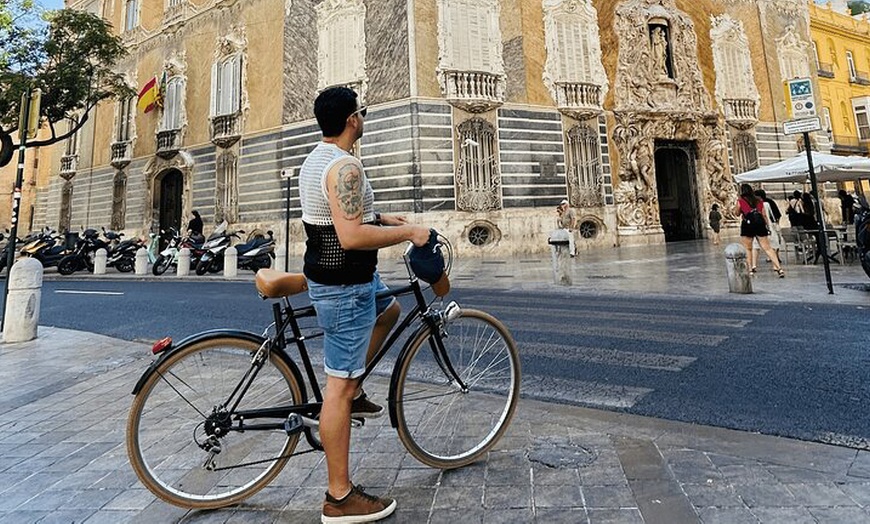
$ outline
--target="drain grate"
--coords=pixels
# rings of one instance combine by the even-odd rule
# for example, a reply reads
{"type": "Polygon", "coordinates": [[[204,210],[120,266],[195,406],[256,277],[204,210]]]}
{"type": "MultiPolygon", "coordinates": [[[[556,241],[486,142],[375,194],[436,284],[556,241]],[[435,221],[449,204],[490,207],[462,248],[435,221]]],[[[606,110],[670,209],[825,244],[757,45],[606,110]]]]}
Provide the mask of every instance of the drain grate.
{"type": "Polygon", "coordinates": [[[838,287],[859,291],[870,292],[870,284],[859,284],[838,284],[838,287]]]}
{"type": "Polygon", "coordinates": [[[591,465],[597,458],[597,453],[591,449],[571,443],[566,440],[542,440],[532,444],[534,445],[527,453],[528,459],[532,462],[538,463],[554,469],[579,468],[591,465]]]}

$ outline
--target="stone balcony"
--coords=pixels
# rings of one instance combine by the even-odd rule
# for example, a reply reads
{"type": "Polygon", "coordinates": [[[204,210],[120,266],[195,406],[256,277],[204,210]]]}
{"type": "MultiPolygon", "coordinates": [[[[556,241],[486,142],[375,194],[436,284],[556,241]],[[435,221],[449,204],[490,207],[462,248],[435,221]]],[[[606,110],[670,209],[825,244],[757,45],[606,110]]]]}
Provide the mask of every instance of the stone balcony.
{"type": "Polygon", "coordinates": [[[211,141],[216,145],[223,148],[227,148],[231,146],[241,138],[241,120],[239,112],[231,114],[215,116],[211,118],[211,141]]]}
{"type": "Polygon", "coordinates": [[[157,132],[157,148],[156,155],[165,159],[171,158],[179,152],[181,145],[181,129],[172,129],[157,132]]]}
{"type": "Polygon", "coordinates": [[[746,130],[758,123],[758,104],[755,100],[749,99],[724,99],[723,102],[725,114],[725,119],[728,124],[739,129],[746,130]]]}
{"type": "Polygon", "coordinates": [[[870,86],[870,76],[868,73],[860,71],[855,71],[855,75],[850,78],[850,83],[859,85],[864,86],[870,86]]]}
{"type": "Polygon", "coordinates": [[[443,94],[450,104],[467,111],[474,113],[485,112],[500,106],[504,101],[505,84],[503,75],[494,74],[489,72],[469,71],[441,70],[439,74],[443,94]]]}
{"type": "Polygon", "coordinates": [[[601,86],[592,83],[574,82],[555,82],[556,102],[559,111],[578,120],[585,120],[599,115],[602,111],[602,99],[601,101],[602,90],[601,86]]]}
{"type": "Polygon", "coordinates": [[[818,76],[825,78],[834,78],[835,76],[833,64],[827,63],[819,62],[817,67],[818,71],[818,76]]]}
{"type": "Polygon", "coordinates": [[[65,155],[61,157],[60,168],[60,176],[66,180],[70,180],[75,176],[77,169],[77,155],[65,155]]]}
{"type": "Polygon", "coordinates": [[[122,169],[131,163],[132,155],[132,145],[130,141],[119,141],[111,144],[111,165],[117,169],[122,169]]]}
{"type": "Polygon", "coordinates": [[[183,22],[195,12],[190,2],[186,0],[168,0],[163,17],[163,26],[168,27],[183,22]]]}

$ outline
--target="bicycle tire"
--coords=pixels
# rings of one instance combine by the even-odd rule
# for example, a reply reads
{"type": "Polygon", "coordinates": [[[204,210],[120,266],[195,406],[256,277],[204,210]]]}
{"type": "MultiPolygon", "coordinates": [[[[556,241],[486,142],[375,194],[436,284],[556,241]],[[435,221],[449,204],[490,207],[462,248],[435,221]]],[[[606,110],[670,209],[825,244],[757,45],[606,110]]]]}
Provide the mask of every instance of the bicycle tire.
{"type": "Polygon", "coordinates": [[[494,317],[481,311],[464,308],[458,317],[450,321],[445,328],[447,336],[442,338],[449,361],[469,390],[463,393],[450,383],[448,377],[435,362],[433,350],[434,336],[429,328],[422,331],[409,346],[400,366],[393,397],[396,409],[398,436],[409,453],[422,463],[438,469],[453,469],[473,463],[487,453],[505,433],[515,412],[519,395],[521,374],[519,357],[515,342],[506,327],[494,317]],[[469,343],[483,343],[483,347],[465,347],[469,343]],[[493,376],[484,378],[492,370],[493,376]]]}
{"type": "MultiPolygon", "coordinates": [[[[146,487],[159,498],[173,505],[194,509],[214,509],[235,504],[255,494],[272,481],[286,465],[288,458],[269,459],[291,455],[299,441],[300,433],[289,436],[283,431],[230,431],[220,439],[222,450],[216,457],[218,467],[237,467],[224,471],[210,471],[203,467],[207,454],[194,440],[204,441],[205,413],[212,413],[216,402],[224,402],[250,365],[252,356],[260,347],[255,341],[229,336],[194,343],[166,359],[146,381],[134,399],[128,420],[126,435],[128,456],[135,473],[146,487]],[[264,464],[238,466],[264,459],[264,464]],[[187,393],[183,400],[178,390],[187,393]]],[[[291,368],[273,352],[252,383],[238,409],[304,403],[303,392],[291,368]]]]}

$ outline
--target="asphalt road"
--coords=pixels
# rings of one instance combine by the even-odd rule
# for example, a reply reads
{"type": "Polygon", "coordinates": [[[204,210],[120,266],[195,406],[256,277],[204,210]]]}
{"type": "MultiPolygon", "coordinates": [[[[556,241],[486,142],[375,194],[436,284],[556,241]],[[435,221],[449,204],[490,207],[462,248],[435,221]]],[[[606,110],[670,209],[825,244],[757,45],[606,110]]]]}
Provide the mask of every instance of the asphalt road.
{"type": "MultiPolygon", "coordinates": [[[[867,308],[856,306],[744,304],[734,301],[590,295],[564,291],[540,292],[465,289],[450,295],[463,306],[481,308],[501,318],[512,331],[522,352],[524,396],[670,419],[870,449],[870,363],[867,308]]],[[[197,282],[71,281],[45,282],[40,324],[95,332],[124,339],[150,341],[169,335],[177,339],[210,328],[236,328],[260,332],[270,323],[270,304],[259,299],[250,283],[197,282]]]]}

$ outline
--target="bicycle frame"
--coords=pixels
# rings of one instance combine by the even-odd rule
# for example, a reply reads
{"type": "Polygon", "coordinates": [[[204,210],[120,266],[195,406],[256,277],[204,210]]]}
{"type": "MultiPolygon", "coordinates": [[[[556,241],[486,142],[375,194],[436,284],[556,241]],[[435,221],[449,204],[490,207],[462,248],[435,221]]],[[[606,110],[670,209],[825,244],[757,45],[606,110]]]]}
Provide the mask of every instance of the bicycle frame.
{"type": "MultiPolygon", "coordinates": [[[[302,334],[298,319],[316,316],[313,304],[295,310],[286,297],[283,306],[279,301],[273,304],[276,335],[265,341],[252,362],[251,367],[222,407],[228,408],[235,424],[230,430],[241,431],[272,430],[305,431],[310,444],[317,447],[310,437],[310,427],[317,425],[315,419],[319,415],[323,400],[318,381],[305,344],[306,340],[322,336],[322,331],[307,336],[302,334]],[[279,351],[289,357],[286,349],[291,343],[297,346],[315,401],[293,406],[282,406],[236,411],[235,409],[267,360],[268,351],[279,351]],[[245,422],[254,419],[284,419],[280,422],[251,424],[245,422]],[[302,417],[303,426],[291,424],[289,420],[293,413],[302,417]],[[292,336],[287,338],[288,327],[292,336]]],[[[417,303],[404,317],[372,359],[358,380],[362,383],[371,373],[411,324],[419,318],[422,323],[407,341],[406,346],[426,327],[430,328],[434,336],[430,338],[430,345],[437,363],[444,373],[452,378],[461,390],[465,391],[466,387],[450,363],[443,345],[440,325],[445,317],[441,312],[431,309],[424,296],[423,291],[416,277],[412,277],[409,285],[379,294],[377,298],[394,297],[413,293],[417,303]]],[[[390,393],[389,404],[391,425],[396,428],[395,400],[390,393]]],[[[398,366],[405,354],[405,347],[396,360],[398,366]]]]}

